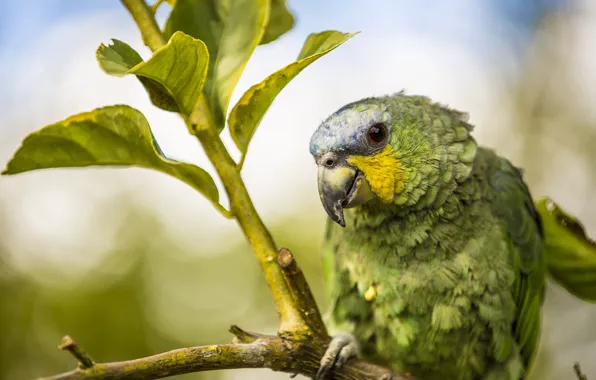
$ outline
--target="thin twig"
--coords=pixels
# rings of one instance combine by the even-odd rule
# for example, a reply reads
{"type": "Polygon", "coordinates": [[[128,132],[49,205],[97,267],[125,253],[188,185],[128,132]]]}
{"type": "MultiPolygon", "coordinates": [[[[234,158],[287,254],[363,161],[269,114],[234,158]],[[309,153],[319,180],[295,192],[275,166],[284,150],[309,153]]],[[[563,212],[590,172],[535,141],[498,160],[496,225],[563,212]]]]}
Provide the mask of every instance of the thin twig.
{"type": "Polygon", "coordinates": [[[94,364],[92,359],[86,351],[76,344],[72,338],[68,335],[64,337],[63,336],[61,344],[57,347],[61,350],[65,350],[71,353],[77,360],[79,364],[79,368],[84,368],[82,369],[91,368],[94,364]]]}
{"type": "Polygon", "coordinates": [[[153,15],[155,15],[157,11],[160,6],[165,0],[156,0],[154,4],[150,7],[150,9],[153,15]]]}
{"type": "Polygon", "coordinates": [[[281,248],[278,255],[278,262],[283,270],[287,284],[296,305],[299,309],[307,323],[314,333],[322,337],[327,337],[327,331],[313,295],[301,269],[298,265],[293,255],[289,249],[285,248],[281,248]]]}
{"type": "Polygon", "coordinates": [[[120,0],[129,12],[138,26],[142,36],[143,42],[153,51],[154,51],[165,45],[166,41],[161,33],[153,14],[150,9],[143,0],[120,0]]]}
{"type": "Polygon", "coordinates": [[[259,339],[266,337],[265,335],[245,331],[236,325],[232,325],[229,329],[229,332],[233,334],[234,338],[233,343],[252,343],[259,339]]]}
{"type": "Polygon", "coordinates": [[[579,362],[576,362],[574,365],[574,371],[578,379],[579,380],[588,380],[588,377],[582,373],[582,371],[579,362]]]}

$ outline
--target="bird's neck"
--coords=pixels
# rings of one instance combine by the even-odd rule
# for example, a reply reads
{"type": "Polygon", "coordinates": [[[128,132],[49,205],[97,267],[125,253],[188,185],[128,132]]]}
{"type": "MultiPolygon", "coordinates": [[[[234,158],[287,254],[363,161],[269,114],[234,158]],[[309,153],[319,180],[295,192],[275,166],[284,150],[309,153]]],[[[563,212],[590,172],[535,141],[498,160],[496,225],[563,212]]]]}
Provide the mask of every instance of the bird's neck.
{"type": "MultiPolygon", "coordinates": [[[[441,248],[447,252],[455,251],[459,246],[457,241],[452,241],[456,237],[461,235],[463,226],[469,225],[466,221],[473,220],[482,209],[481,207],[470,207],[478,201],[477,197],[484,193],[486,185],[481,176],[476,173],[445,192],[433,202],[408,205],[389,203],[384,203],[378,200],[372,200],[361,206],[345,210],[346,226],[342,234],[344,239],[356,242],[365,242],[368,247],[364,250],[374,256],[389,245],[405,260],[416,252],[420,252],[420,247],[435,246],[440,239],[441,248]]],[[[474,168],[473,172],[483,169],[474,168]]],[[[416,253],[417,260],[420,255],[416,253]]]]}

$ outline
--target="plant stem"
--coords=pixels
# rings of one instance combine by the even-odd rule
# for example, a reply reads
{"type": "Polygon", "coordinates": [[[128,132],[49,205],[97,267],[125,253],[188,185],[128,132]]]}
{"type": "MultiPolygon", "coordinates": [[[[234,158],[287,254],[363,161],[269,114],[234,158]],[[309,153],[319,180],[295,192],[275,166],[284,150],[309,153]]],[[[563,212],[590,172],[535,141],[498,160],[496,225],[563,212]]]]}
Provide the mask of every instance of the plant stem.
{"type": "Polygon", "coordinates": [[[303,317],[294,303],[292,295],[284,278],[284,274],[277,261],[277,250],[272,237],[256,211],[235,163],[228,153],[215,128],[201,128],[195,132],[208,157],[213,164],[224,185],[230,201],[230,211],[241,227],[263,271],[268,284],[276,307],[280,317],[280,323],[279,332],[304,333],[308,328],[303,317]]]}
{"type": "MultiPolygon", "coordinates": [[[[291,291],[284,279],[284,275],[277,261],[277,249],[272,237],[257,213],[234,161],[223,144],[207,108],[203,106],[199,115],[194,110],[190,117],[185,117],[185,121],[190,130],[196,135],[222,181],[230,202],[230,211],[241,227],[263,271],[280,319],[279,332],[284,333],[298,334],[309,332],[309,328],[304,317],[293,300],[291,291]],[[203,123],[195,127],[191,127],[198,122],[203,123]]],[[[145,44],[155,51],[166,43],[150,9],[143,0],[121,0],[132,16],[141,32],[145,44]]]]}
{"type": "Polygon", "coordinates": [[[120,0],[127,9],[136,23],[142,35],[143,42],[153,51],[154,51],[166,44],[166,42],[158,27],[157,23],[151,10],[143,0],[120,0]]]}
{"type": "Polygon", "coordinates": [[[154,14],[156,13],[159,7],[165,0],[156,0],[154,4],[150,7],[151,12],[154,14]]]}
{"type": "Polygon", "coordinates": [[[79,363],[79,367],[83,369],[91,368],[94,363],[89,354],[74,342],[70,336],[65,336],[62,341],[60,345],[58,346],[60,350],[64,350],[68,351],[76,358],[79,363]]]}

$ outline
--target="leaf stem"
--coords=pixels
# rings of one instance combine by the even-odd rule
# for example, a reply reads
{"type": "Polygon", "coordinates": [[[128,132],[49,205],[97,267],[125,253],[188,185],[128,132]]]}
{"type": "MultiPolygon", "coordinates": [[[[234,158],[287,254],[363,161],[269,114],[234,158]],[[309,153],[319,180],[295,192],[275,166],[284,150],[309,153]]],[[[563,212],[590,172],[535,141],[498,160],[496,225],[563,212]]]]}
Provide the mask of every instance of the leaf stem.
{"type": "Polygon", "coordinates": [[[162,34],[151,10],[143,0],[121,0],[122,3],[127,9],[136,23],[142,35],[143,42],[153,51],[154,51],[166,44],[166,42],[162,34]]]}
{"type": "Polygon", "coordinates": [[[242,169],[245,162],[247,152],[243,152],[239,161],[237,165],[237,170],[239,173],[242,169]]]}
{"type": "Polygon", "coordinates": [[[583,374],[583,373],[581,369],[580,364],[579,362],[575,362],[573,368],[575,373],[578,379],[579,380],[588,380],[587,376],[583,374]]]}
{"type": "Polygon", "coordinates": [[[151,12],[155,15],[159,7],[165,0],[156,0],[154,4],[150,7],[151,12]]]}

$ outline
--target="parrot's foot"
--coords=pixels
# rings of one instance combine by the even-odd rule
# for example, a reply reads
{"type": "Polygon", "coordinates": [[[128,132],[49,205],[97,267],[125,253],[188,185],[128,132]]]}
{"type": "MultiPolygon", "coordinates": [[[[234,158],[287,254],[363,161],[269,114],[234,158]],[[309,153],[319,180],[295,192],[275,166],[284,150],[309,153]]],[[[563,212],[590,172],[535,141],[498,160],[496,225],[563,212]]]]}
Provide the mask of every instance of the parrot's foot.
{"type": "Polygon", "coordinates": [[[334,336],[320,362],[320,367],[314,380],[323,380],[331,368],[340,368],[346,361],[352,357],[360,357],[360,346],[356,338],[351,334],[345,333],[341,333],[334,336]]]}

